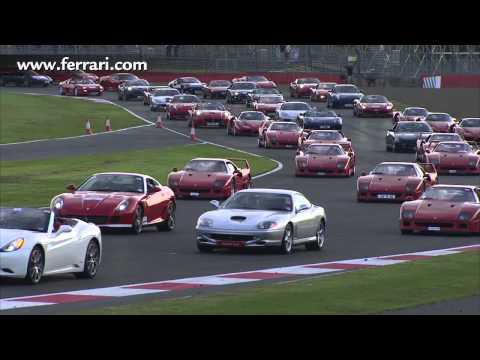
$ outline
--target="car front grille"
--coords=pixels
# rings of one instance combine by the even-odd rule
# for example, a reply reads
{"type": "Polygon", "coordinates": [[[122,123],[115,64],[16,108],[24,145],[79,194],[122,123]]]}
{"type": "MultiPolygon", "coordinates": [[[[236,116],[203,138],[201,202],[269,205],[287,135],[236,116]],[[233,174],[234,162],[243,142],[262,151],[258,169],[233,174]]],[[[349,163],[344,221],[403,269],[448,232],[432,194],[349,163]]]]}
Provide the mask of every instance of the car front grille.
{"type": "Polygon", "coordinates": [[[250,235],[245,235],[225,234],[207,234],[207,236],[215,240],[234,241],[248,241],[253,240],[254,237],[250,235]]]}
{"type": "Polygon", "coordinates": [[[74,215],[69,215],[65,217],[74,218],[76,218],[86,222],[90,222],[96,224],[103,224],[107,223],[108,219],[108,216],[92,216],[74,215]]]}
{"type": "Polygon", "coordinates": [[[188,192],[205,193],[210,191],[210,189],[208,188],[193,188],[181,187],[178,189],[182,192],[188,192]]]}
{"type": "Polygon", "coordinates": [[[454,227],[454,225],[453,223],[449,223],[443,222],[438,223],[423,221],[417,221],[414,223],[418,226],[427,227],[435,227],[446,228],[450,228],[454,227]]]}

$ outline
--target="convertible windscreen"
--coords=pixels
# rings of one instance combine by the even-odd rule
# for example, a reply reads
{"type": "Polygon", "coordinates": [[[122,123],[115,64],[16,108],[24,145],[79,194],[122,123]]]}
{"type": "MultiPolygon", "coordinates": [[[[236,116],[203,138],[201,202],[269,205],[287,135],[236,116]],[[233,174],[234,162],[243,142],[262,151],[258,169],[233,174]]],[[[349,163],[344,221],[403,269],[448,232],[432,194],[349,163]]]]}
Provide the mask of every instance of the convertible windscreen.
{"type": "Polygon", "coordinates": [[[338,93],[359,93],[359,89],[354,86],[337,86],[336,88],[335,86],[335,91],[338,93]]]}
{"type": "Polygon", "coordinates": [[[280,94],[280,93],[277,89],[273,88],[263,88],[259,89],[256,89],[252,92],[257,95],[265,94],[266,95],[271,94],[273,95],[280,94]]]}
{"type": "Polygon", "coordinates": [[[118,79],[123,81],[124,80],[134,80],[138,78],[134,75],[130,74],[120,74],[116,76],[118,77],[118,79]]]}
{"type": "Polygon", "coordinates": [[[42,232],[47,232],[50,216],[50,211],[37,209],[23,208],[0,208],[0,229],[14,229],[31,231],[42,232]]]}
{"type": "Polygon", "coordinates": [[[321,111],[323,112],[315,111],[310,111],[304,114],[305,117],[314,117],[318,118],[333,117],[337,117],[336,113],[332,111],[321,111]]]}
{"type": "Polygon", "coordinates": [[[225,81],[218,80],[214,81],[211,81],[209,85],[209,86],[214,87],[227,87],[231,85],[232,84],[228,81],[225,81]]]}
{"type": "Polygon", "coordinates": [[[341,134],[337,132],[312,132],[308,138],[310,140],[340,140],[343,138],[341,134]]]}
{"type": "Polygon", "coordinates": [[[227,169],[223,161],[201,160],[192,160],[185,166],[184,170],[194,172],[210,172],[223,173],[227,173],[227,169]]]}
{"type": "Polygon", "coordinates": [[[77,84],[88,85],[94,84],[96,83],[92,80],[88,79],[81,79],[77,80],[74,80],[69,83],[73,84],[77,84]]]}
{"type": "Polygon", "coordinates": [[[185,83],[200,83],[200,81],[198,79],[194,78],[182,78],[182,82],[185,83]]]}
{"type": "Polygon", "coordinates": [[[190,95],[183,95],[181,96],[176,96],[172,99],[172,103],[195,103],[200,102],[198,98],[196,96],[190,95]]]}
{"type": "Polygon", "coordinates": [[[431,121],[446,122],[450,121],[450,116],[447,114],[429,114],[426,118],[425,120],[427,121],[431,121]]]}
{"type": "Polygon", "coordinates": [[[270,130],[277,131],[293,132],[297,132],[299,129],[297,125],[298,124],[290,123],[275,123],[271,125],[270,130]]]}
{"type": "Polygon", "coordinates": [[[464,127],[480,127],[480,118],[476,118],[474,119],[465,119],[461,122],[461,126],[464,127]]]}
{"type": "Polygon", "coordinates": [[[270,104],[278,104],[282,102],[282,98],[277,96],[273,97],[262,97],[259,99],[259,103],[270,104]]]}
{"type": "Polygon", "coordinates": [[[225,109],[223,105],[218,103],[202,103],[201,105],[200,103],[197,109],[200,110],[210,110],[214,111],[215,110],[224,111],[225,109]]]}
{"type": "Polygon", "coordinates": [[[285,211],[289,212],[292,211],[292,201],[291,196],[284,194],[261,193],[253,192],[245,192],[243,193],[238,193],[224,203],[223,208],[228,209],[262,210],[267,211],[285,211]]]}
{"type": "Polygon", "coordinates": [[[240,113],[239,120],[246,121],[260,121],[264,120],[264,116],[263,113],[259,112],[245,112],[241,114],[240,113]]]}
{"type": "Polygon", "coordinates": [[[462,188],[434,187],[436,188],[431,188],[427,189],[420,199],[425,200],[438,200],[456,202],[477,202],[471,189],[462,188]]]}
{"type": "Polygon", "coordinates": [[[399,176],[417,176],[417,173],[412,165],[392,164],[383,164],[376,166],[372,173],[374,175],[378,175],[399,176]]]}
{"type": "Polygon", "coordinates": [[[229,88],[232,90],[251,90],[256,88],[256,85],[253,83],[235,83],[229,88]]]}
{"type": "Polygon", "coordinates": [[[430,141],[436,142],[443,141],[460,141],[462,140],[459,134],[437,134],[437,135],[433,135],[430,137],[430,141]]]}
{"type": "Polygon", "coordinates": [[[471,147],[468,144],[464,143],[442,143],[438,144],[434,151],[436,152],[455,153],[467,153],[471,151],[471,147]]]}
{"type": "Polygon", "coordinates": [[[147,86],[150,84],[145,80],[132,80],[134,81],[129,81],[125,84],[128,86],[147,86]]]}
{"type": "Polygon", "coordinates": [[[144,182],[142,177],[134,175],[110,174],[98,174],[100,175],[95,175],[90,178],[83,184],[78,188],[78,191],[88,191],[111,192],[119,192],[144,193],[144,182]]]}
{"type": "Polygon", "coordinates": [[[163,90],[156,90],[153,95],[154,97],[167,96],[174,96],[179,94],[180,93],[176,90],[172,90],[166,89],[165,90],[161,89],[163,90]]]}
{"type": "Polygon", "coordinates": [[[361,99],[361,103],[386,103],[389,101],[383,96],[366,96],[361,99]]]}
{"type": "Polygon", "coordinates": [[[411,109],[406,109],[404,113],[405,116],[426,116],[428,113],[426,109],[418,108],[409,108],[411,109]]]}
{"type": "Polygon", "coordinates": [[[397,126],[396,132],[402,133],[406,133],[411,132],[411,133],[426,132],[430,132],[432,131],[430,127],[426,124],[422,123],[408,122],[404,122],[406,123],[402,123],[397,126]]]}
{"type": "Polygon", "coordinates": [[[282,105],[281,110],[286,111],[299,111],[304,110],[306,111],[310,109],[309,105],[302,103],[286,103],[282,105]]]}
{"type": "Polygon", "coordinates": [[[329,90],[333,89],[333,87],[337,84],[321,83],[320,83],[317,88],[320,89],[329,90]]]}
{"type": "Polygon", "coordinates": [[[268,79],[266,77],[262,76],[249,76],[251,77],[247,77],[247,81],[259,82],[268,81],[268,79]]]}
{"type": "Polygon", "coordinates": [[[296,82],[299,84],[318,84],[321,82],[317,79],[313,78],[307,78],[303,79],[300,79],[296,82]]]}
{"type": "Polygon", "coordinates": [[[313,155],[328,155],[332,156],[343,155],[345,154],[343,150],[340,146],[322,145],[311,145],[306,149],[306,154],[313,155]]]}

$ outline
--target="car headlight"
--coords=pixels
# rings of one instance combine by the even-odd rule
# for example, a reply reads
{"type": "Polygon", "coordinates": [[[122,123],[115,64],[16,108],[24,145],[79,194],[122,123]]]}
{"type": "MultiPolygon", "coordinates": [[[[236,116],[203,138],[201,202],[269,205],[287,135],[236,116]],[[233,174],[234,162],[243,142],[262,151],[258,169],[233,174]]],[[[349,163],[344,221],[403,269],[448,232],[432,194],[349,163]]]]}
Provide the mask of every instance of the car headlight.
{"type": "Polygon", "coordinates": [[[128,200],[124,200],[117,206],[116,211],[120,211],[121,212],[126,210],[129,204],[129,201],[128,200]]]}
{"type": "Polygon", "coordinates": [[[51,208],[54,209],[60,210],[63,207],[64,203],[63,198],[61,197],[57,197],[52,201],[51,208]]]}
{"type": "Polygon", "coordinates": [[[199,218],[197,222],[197,227],[212,227],[213,225],[213,220],[208,218],[199,218]]]}
{"type": "Polygon", "coordinates": [[[339,162],[338,164],[337,162],[337,166],[336,164],[337,169],[341,169],[345,168],[345,167],[347,163],[343,162],[339,162]]]}
{"type": "Polygon", "coordinates": [[[462,221],[468,221],[473,217],[473,213],[461,212],[458,217],[459,220],[462,221]]]}
{"type": "Polygon", "coordinates": [[[359,188],[360,192],[368,192],[369,188],[369,183],[361,183],[360,185],[359,183],[359,188]]]}
{"type": "Polygon", "coordinates": [[[127,87],[127,91],[131,91],[133,89],[131,87],[127,87]]]}
{"type": "Polygon", "coordinates": [[[278,227],[278,223],[273,221],[264,221],[257,224],[257,228],[260,229],[264,230],[277,228],[278,227]]]}
{"type": "Polygon", "coordinates": [[[18,238],[10,242],[3,247],[1,249],[2,252],[10,252],[18,250],[22,248],[25,242],[26,241],[22,238],[18,238]]]}
{"type": "Polygon", "coordinates": [[[169,182],[169,187],[177,187],[179,183],[178,179],[169,179],[168,184],[169,182]]]}
{"type": "Polygon", "coordinates": [[[406,210],[402,211],[401,217],[404,219],[413,219],[415,214],[415,211],[411,210],[406,210]]]}
{"type": "Polygon", "coordinates": [[[238,92],[234,92],[233,94],[234,96],[238,96],[240,94],[238,92]]]}
{"type": "Polygon", "coordinates": [[[225,186],[226,181],[224,180],[215,180],[213,184],[213,187],[219,189],[217,188],[221,188],[225,186]]]}

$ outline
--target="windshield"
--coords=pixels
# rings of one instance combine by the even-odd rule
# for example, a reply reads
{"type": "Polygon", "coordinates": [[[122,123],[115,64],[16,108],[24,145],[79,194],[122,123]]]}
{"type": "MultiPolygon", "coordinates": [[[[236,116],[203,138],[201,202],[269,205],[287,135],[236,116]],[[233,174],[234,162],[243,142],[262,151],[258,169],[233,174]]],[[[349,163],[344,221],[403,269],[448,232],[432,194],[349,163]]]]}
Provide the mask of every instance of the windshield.
{"type": "Polygon", "coordinates": [[[200,172],[208,172],[227,173],[227,169],[225,164],[223,161],[213,160],[192,160],[186,165],[184,169],[185,171],[200,172]]]}
{"type": "Polygon", "coordinates": [[[49,210],[45,210],[26,208],[0,208],[0,229],[14,229],[31,231],[42,232],[47,232],[51,213],[49,210]]]}
{"type": "Polygon", "coordinates": [[[398,125],[396,129],[396,132],[405,133],[412,132],[410,133],[427,132],[432,132],[432,130],[428,124],[419,122],[404,122],[402,123],[398,123],[398,125]]]}
{"type": "Polygon", "coordinates": [[[349,85],[351,86],[344,85],[346,86],[337,86],[335,87],[335,91],[338,93],[359,93],[359,91],[357,87],[355,86],[349,85]]]}
{"type": "Polygon", "coordinates": [[[344,137],[338,132],[334,131],[321,131],[317,132],[312,132],[308,138],[308,140],[340,140],[344,137]]]}
{"type": "Polygon", "coordinates": [[[133,80],[137,79],[137,76],[136,76],[132,74],[117,74],[116,77],[120,80],[133,80]]]}
{"type": "Polygon", "coordinates": [[[471,146],[465,143],[439,143],[435,149],[434,151],[436,152],[455,153],[467,153],[471,151],[471,146]]]}
{"type": "Polygon", "coordinates": [[[172,103],[199,103],[200,101],[197,96],[191,95],[178,95],[180,96],[176,96],[172,99],[172,103]]]}
{"type": "Polygon", "coordinates": [[[260,97],[258,102],[260,103],[269,104],[277,104],[282,102],[283,101],[282,97],[278,96],[274,96],[270,97],[271,96],[267,97],[260,97]]]}
{"type": "Polygon", "coordinates": [[[72,84],[86,84],[84,85],[91,84],[95,84],[95,82],[91,80],[87,79],[76,79],[69,82],[72,84]]]}
{"type": "Polygon", "coordinates": [[[149,85],[148,81],[144,80],[135,80],[131,81],[128,81],[124,84],[127,86],[147,86],[149,85]]]}
{"type": "Polygon", "coordinates": [[[258,82],[268,81],[268,79],[266,77],[262,76],[247,76],[247,81],[258,82]]]}
{"type": "Polygon", "coordinates": [[[144,193],[144,182],[143,177],[135,175],[117,174],[99,174],[91,177],[82,184],[78,189],[78,191],[89,191],[112,192],[119,192],[144,193]]]}
{"type": "Polygon", "coordinates": [[[431,136],[429,141],[431,142],[448,141],[460,141],[462,140],[459,134],[437,134],[431,136]]]}
{"type": "Polygon", "coordinates": [[[202,103],[198,105],[197,109],[200,110],[217,110],[221,111],[225,110],[225,108],[222,104],[218,103],[202,103]]]}
{"type": "Polygon", "coordinates": [[[329,90],[333,89],[333,87],[337,84],[335,83],[320,83],[319,85],[318,83],[317,89],[322,89],[329,90]]]}
{"type": "Polygon", "coordinates": [[[305,79],[300,79],[296,82],[299,84],[318,84],[321,82],[318,79],[314,78],[303,78],[305,79]]]}
{"type": "Polygon", "coordinates": [[[455,202],[476,202],[475,196],[472,190],[467,188],[440,187],[431,187],[424,192],[420,199],[425,200],[437,200],[455,202]]]}
{"type": "Polygon", "coordinates": [[[360,102],[363,103],[387,103],[388,101],[386,98],[386,97],[379,95],[369,95],[362,97],[362,98],[360,102]]]}
{"type": "Polygon", "coordinates": [[[331,156],[344,155],[345,153],[341,146],[335,145],[310,145],[307,149],[305,153],[307,154],[318,155],[329,155],[331,156]]]}
{"type": "Polygon", "coordinates": [[[153,95],[154,97],[167,96],[174,96],[179,94],[179,91],[174,89],[163,89],[161,90],[156,90],[153,95]]]}
{"type": "Polygon", "coordinates": [[[294,110],[295,111],[300,111],[304,110],[305,111],[310,110],[310,106],[308,104],[304,103],[285,103],[281,106],[281,110],[288,111],[294,110]]]}
{"type": "Polygon", "coordinates": [[[222,208],[227,209],[242,209],[255,210],[278,211],[284,211],[288,212],[292,211],[292,199],[290,195],[284,194],[265,193],[255,192],[239,192],[225,202],[222,208]]]}
{"type": "Polygon", "coordinates": [[[299,131],[299,128],[297,124],[293,123],[275,123],[271,125],[270,130],[275,131],[295,132],[299,131]]]}
{"type": "Polygon", "coordinates": [[[373,175],[379,175],[400,176],[418,176],[413,165],[397,164],[381,164],[377,165],[371,173],[373,175]]]}
{"type": "Polygon", "coordinates": [[[436,122],[434,121],[443,122],[448,122],[451,120],[450,115],[446,114],[429,114],[426,118],[425,120],[427,121],[431,121],[436,122]]]}
{"type": "Polygon", "coordinates": [[[332,111],[310,111],[304,114],[305,117],[337,117],[336,113],[332,111]]]}
{"type": "Polygon", "coordinates": [[[472,118],[470,119],[463,119],[461,123],[461,126],[464,127],[480,127],[480,118],[472,118]]]}
{"type": "Polygon", "coordinates": [[[422,108],[409,108],[405,110],[404,115],[407,116],[426,116],[428,113],[426,109],[422,108]]]}
{"type": "Polygon", "coordinates": [[[222,80],[213,80],[215,81],[211,81],[209,84],[210,87],[229,87],[231,85],[230,81],[222,80]]]}
{"type": "Polygon", "coordinates": [[[183,83],[199,83],[201,82],[198,79],[194,78],[187,77],[189,78],[183,78],[181,79],[183,83]]]}
{"type": "Polygon", "coordinates": [[[272,95],[280,94],[280,93],[277,89],[273,88],[259,88],[261,89],[256,89],[252,92],[257,95],[262,94],[268,95],[269,94],[274,94],[272,95]]]}
{"type": "Polygon", "coordinates": [[[264,114],[260,112],[244,112],[240,114],[239,119],[240,120],[246,121],[250,121],[254,120],[256,121],[260,121],[264,120],[264,114]]]}
{"type": "Polygon", "coordinates": [[[233,90],[251,90],[256,88],[256,87],[255,83],[247,83],[237,82],[239,83],[234,83],[230,88],[233,90]]]}

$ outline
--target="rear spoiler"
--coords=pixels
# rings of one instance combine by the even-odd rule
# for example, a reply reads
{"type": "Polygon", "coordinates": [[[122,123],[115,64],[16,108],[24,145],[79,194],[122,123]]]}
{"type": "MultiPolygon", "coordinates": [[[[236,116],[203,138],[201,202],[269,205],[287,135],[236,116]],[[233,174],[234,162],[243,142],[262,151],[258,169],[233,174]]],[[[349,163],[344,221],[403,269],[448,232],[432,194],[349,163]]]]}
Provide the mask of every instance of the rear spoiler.
{"type": "Polygon", "coordinates": [[[240,166],[238,167],[250,169],[250,167],[249,163],[246,159],[236,158],[229,158],[226,160],[229,160],[236,164],[238,166],[237,162],[238,163],[243,163],[244,166],[240,166]]]}

